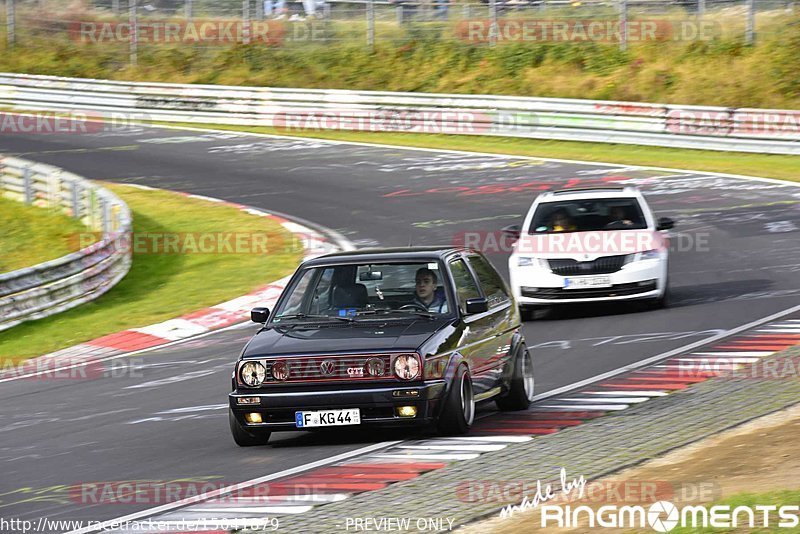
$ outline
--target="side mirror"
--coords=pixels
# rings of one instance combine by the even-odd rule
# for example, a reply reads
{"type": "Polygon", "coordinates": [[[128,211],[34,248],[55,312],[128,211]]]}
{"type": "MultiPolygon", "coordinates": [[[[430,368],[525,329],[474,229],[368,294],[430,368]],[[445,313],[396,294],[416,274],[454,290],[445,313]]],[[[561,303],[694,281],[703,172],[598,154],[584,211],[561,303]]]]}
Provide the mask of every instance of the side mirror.
{"type": "Polygon", "coordinates": [[[466,313],[469,315],[481,313],[488,311],[488,302],[486,298],[472,298],[466,300],[466,313]]]}
{"type": "Polygon", "coordinates": [[[663,217],[658,219],[657,230],[666,230],[671,229],[676,225],[673,219],[667,217],[663,217]]]}
{"type": "Polygon", "coordinates": [[[270,312],[269,308],[263,307],[252,308],[251,312],[251,321],[253,322],[262,324],[266,322],[269,316],[270,312]]]}
{"type": "Polygon", "coordinates": [[[503,234],[516,240],[520,238],[521,234],[521,226],[516,224],[510,225],[500,229],[503,234]]]}

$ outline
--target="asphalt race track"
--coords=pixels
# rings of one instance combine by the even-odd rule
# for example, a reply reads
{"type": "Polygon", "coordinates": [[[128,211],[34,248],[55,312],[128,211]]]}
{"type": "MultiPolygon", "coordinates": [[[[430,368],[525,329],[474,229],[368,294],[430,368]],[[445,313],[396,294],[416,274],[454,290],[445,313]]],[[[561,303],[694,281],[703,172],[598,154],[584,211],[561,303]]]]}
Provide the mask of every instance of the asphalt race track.
{"type": "MultiPolygon", "coordinates": [[[[525,325],[525,335],[534,352],[539,394],[657,355],[794,306],[800,302],[800,188],[780,183],[670,171],[344,144],[221,133],[205,133],[154,128],[81,135],[0,135],[0,152],[55,165],[92,179],[134,183],[216,197],[300,217],[340,232],[358,246],[448,244],[463,240],[462,232],[495,232],[505,225],[519,222],[538,191],[553,187],[623,183],[641,186],[657,215],[676,219],[670,263],[671,306],[664,310],[643,312],[633,307],[608,306],[567,308],[525,325]]],[[[364,432],[276,434],[271,447],[243,449],[235,446],[228,432],[226,407],[231,365],[254,327],[223,332],[133,357],[134,370],[121,377],[92,380],[22,380],[0,383],[0,517],[105,520],[155,506],[162,502],[110,503],[95,492],[69,489],[80,484],[145,480],[207,480],[218,484],[240,482],[404,435],[384,433],[377,437],[364,432]]],[[[489,258],[505,272],[506,253],[490,251],[489,258]]],[[[489,405],[482,415],[492,417],[489,405]]]]}

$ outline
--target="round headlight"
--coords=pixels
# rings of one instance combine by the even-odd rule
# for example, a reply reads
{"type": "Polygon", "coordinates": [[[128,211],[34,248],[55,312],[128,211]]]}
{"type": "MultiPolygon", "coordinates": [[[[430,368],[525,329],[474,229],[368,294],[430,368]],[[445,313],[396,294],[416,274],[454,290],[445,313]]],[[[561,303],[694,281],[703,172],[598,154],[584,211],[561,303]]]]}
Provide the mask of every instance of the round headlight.
{"type": "Polygon", "coordinates": [[[254,361],[250,361],[241,366],[240,373],[241,379],[246,385],[252,387],[259,386],[264,380],[266,376],[266,369],[260,362],[254,361]]]}
{"type": "Polygon", "coordinates": [[[283,381],[288,379],[290,374],[289,367],[286,361],[277,361],[272,364],[271,371],[272,375],[276,380],[283,381]]]}
{"type": "Polygon", "coordinates": [[[397,377],[402,379],[409,380],[417,378],[420,373],[420,363],[417,357],[413,355],[404,354],[397,357],[394,362],[394,371],[397,377]]]}
{"type": "Polygon", "coordinates": [[[369,358],[365,364],[365,368],[368,375],[373,376],[383,376],[385,372],[385,368],[384,361],[379,358],[369,358]]]}

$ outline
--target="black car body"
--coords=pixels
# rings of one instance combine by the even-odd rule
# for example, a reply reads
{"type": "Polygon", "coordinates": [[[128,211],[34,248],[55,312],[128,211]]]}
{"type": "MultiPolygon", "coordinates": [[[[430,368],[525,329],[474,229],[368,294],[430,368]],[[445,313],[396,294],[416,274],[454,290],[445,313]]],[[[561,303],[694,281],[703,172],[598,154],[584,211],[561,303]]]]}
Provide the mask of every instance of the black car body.
{"type": "Polygon", "coordinates": [[[464,434],[472,423],[475,402],[493,398],[501,409],[527,409],[533,395],[533,366],[520,329],[521,323],[517,305],[501,276],[480,253],[462,248],[418,248],[362,250],[325,255],[302,263],[277,302],[272,316],[266,308],[253,309],[252,320],[266,324],[245,346],[233,372],[230,400],[230,426],[235,440],[240,446],[265,443],[272,431],[307,429],[311,426],[360,425],[436,426],[441,433],[464,434]],[[435,313],[414,300],[425,273],[433,271],[439,308],[435,313]]]}

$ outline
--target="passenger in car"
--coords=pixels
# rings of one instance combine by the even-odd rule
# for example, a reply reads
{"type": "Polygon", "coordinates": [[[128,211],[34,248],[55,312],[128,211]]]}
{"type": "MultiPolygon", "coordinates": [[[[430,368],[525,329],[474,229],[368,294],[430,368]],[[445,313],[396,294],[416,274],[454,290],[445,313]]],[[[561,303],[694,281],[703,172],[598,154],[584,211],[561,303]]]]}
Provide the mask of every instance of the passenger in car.
{"type": "Polygon", "coordinates": [[[433,270],[426,268],[421,268],[416,271],[415,280],[415,297],[413,303],[428,311],[439,313],[448,313],[448,307],[443,288],[437,288],[438,278],[436,274],[433,270]]]}
{"type": "Polygon", "coordinates": [[[565,209],[561,208],[554,211],[551,216],[551,231],[556,232],[571,232],[576,231],[577,228],[565,209]]]}

